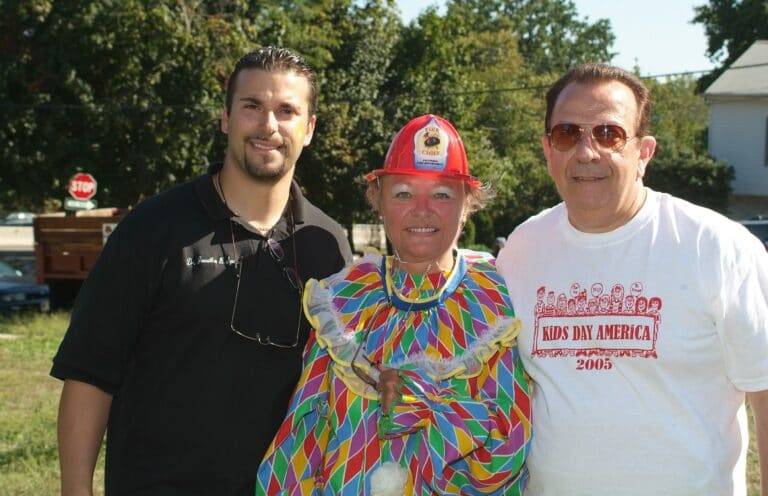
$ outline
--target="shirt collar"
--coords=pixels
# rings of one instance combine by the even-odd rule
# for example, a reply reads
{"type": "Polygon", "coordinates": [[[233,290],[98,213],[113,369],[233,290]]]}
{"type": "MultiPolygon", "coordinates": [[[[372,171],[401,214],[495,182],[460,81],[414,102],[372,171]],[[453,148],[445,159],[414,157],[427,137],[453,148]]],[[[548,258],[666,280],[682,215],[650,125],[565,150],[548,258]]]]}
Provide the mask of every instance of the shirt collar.
{"type": "MultiPolygon", "coordinates": [[[[222,162],[208,165],[207,173],[199,177],[195,181],[195,190],[207,214],[214,220],[221,220],[235,218],[235,214],[224,204],[213,183],[213,175],[219,172],[223,166],[222,162]]],[[[295,180],[291,182],[290,194],[290,198],[294,221],[297,226],[305,223],[305,205],[306,201],[297,182],[295,180]]]]}

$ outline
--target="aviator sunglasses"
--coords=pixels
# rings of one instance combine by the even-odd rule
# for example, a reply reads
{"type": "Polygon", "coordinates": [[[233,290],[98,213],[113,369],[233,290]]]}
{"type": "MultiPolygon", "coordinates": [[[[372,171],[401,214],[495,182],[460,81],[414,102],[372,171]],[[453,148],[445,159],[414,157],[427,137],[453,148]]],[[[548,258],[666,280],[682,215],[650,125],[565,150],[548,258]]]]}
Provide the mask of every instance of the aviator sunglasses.
{"type": "Polygon", "coordinates": [[[601,124],[590,127],[582,126],[570,123],[562,123],[554,126],[547,134],[553,147],[558,150],[564,152],[568,151],[575,147],[581,140],[584,134],[588,132],[592,140],[599,148],[612,151],[619,151],[623,149],[627,142],[639,136],[628,138],[625,129],[618,125],[610,124],[601,124]]]}

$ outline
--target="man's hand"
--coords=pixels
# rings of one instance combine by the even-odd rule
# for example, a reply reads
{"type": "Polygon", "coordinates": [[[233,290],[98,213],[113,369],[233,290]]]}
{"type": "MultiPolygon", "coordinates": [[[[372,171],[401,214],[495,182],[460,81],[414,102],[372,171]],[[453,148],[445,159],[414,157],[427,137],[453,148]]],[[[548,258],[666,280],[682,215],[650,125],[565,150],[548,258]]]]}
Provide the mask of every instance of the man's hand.
{"type": "Polygon", "coordinates": [[[746,394],[751,405],[755,423],[756,433],[756,438],[758,449],[759,461],[761,476],[761,496],[768,496],[768,390],[746,394]]]}
{"type": "Polygon", "coordinates": [[[400,378],[396,369],[383,369],[380,374],[378,390],[380,396],[380,400],[384,414],[388,414],[394,401],[399,397],[400,378]]]}
{"type": "Polygon", "coordinates": [[[59,456],[60,460],[62,496],[91,496],[93,474],[107,422],[112,400],[112,396],[96,387],[82,382],[69,379],[65,381],[59,406],[58,427],[59,456]]]}

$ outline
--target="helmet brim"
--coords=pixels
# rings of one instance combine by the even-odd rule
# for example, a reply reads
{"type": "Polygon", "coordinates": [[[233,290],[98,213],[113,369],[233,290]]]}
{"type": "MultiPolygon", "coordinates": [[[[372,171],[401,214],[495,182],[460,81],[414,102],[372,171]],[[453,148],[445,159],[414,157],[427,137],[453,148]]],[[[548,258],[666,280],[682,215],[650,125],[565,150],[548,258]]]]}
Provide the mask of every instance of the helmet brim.
{"type": "Polygon", "coordinates": [[[433,170],[403,169],[388,169],[380,168],[367,173],[364,177],[367,182],[371,182],[382,176],[389,175],[403,175],[424,176],[436,178],[445,178],[461,180],[473,188],[477,188],[482,186],[482,181],[475,177],[470,175],[433,170]]]}

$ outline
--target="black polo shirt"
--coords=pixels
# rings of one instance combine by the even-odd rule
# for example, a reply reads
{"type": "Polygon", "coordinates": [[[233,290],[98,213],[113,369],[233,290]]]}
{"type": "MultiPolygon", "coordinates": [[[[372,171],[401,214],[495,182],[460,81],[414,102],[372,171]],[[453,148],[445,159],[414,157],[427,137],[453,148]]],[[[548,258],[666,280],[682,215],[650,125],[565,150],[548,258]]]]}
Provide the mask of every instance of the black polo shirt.
{"type": "MultiPolygon", "coordinates": [[[[235,252],[242,260],[242,273],[235,321],[238,331],[290,343],[296,334],[300,300],[283,272],[285,266],[294,266],[293,242],[285,215],[271,235],[283,246],[284,264],[268,253],[266,239],[235,221],[213,187],[212,176],[221,165],[211,167],[206,175],[143,202],[120,222],[80,291],[68,330],[53,361],[52,376],[62,379],[74,379],[95,385],[114,396],[107,429],[106,495],[253,495],[256,468],[283,418],[301,369],[301,354],[310,325],[302,318],[299,347],[282,349],[243,339],[230,330],[236,284],[235,252]]],[[[294,183],[290,203],[294,220],[298,270],[301,280],[325,277],[339,271],[352,256],[342,228],[309,202],[294,183]]]]}

